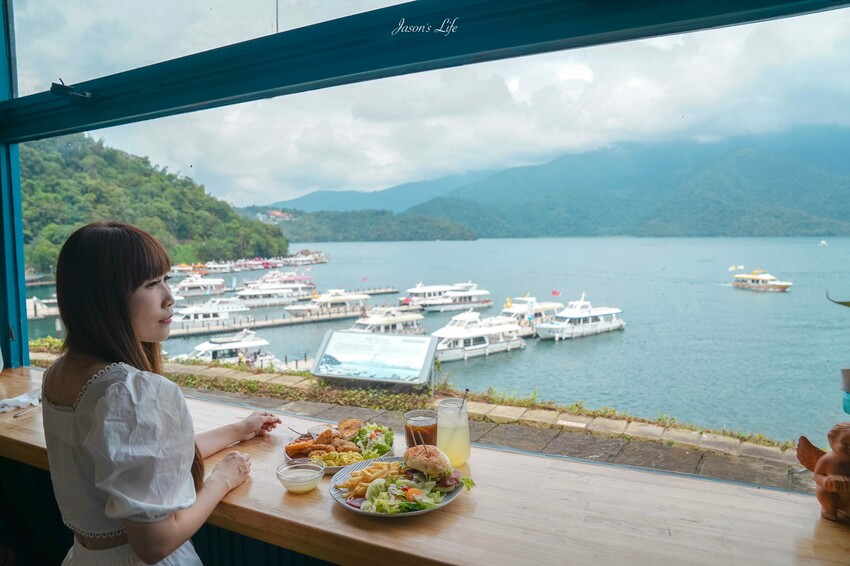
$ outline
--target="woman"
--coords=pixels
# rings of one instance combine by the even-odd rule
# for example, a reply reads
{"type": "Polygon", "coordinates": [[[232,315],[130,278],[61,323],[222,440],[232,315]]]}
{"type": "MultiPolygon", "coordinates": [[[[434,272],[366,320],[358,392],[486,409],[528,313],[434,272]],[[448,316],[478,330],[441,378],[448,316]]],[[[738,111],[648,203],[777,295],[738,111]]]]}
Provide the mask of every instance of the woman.
{"type": "Polygon", "coordinates": [[[191,417],[179,387],[161,376],[161,342],[168,337],[174,301],[167,283],[170,261],[164,248],[148,233],[123,223],[93,223],[74,232],[65,243],[58,258],[56,277],[58,306],[66,331],[63,354],[45,374],[43,419],[52,483],[64,524],[74,531],[74,543],[62,564],[201,564],[190,540],[225,494],[242,483],[250,473],[250,456],[234,451],[228,454],[203,481],[203,459],[236,442],[267,434],[281,421],[270,413],[254,413],[242,421],[194,436],[191,417]]]}

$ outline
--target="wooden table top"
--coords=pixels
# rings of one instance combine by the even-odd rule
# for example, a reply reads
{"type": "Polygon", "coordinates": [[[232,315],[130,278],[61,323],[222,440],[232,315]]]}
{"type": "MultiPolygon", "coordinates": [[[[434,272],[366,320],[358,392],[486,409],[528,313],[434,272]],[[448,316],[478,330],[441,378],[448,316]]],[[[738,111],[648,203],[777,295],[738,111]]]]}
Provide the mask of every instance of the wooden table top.
{"type": "MultiPolygon", "coordinates": [[[[478,484],[442,510],[418,516],[377,518],[362,516],[334,502],[328,490],[329,474],[315,491],[300,496],[286,492],[276,479],[275,468],[282,462],[287,426],[302,430],[316,421],[281,414],[283,422],[271,436],[242,443],[237,449],[250,453],[253,462],[251,477],[221,502],[210,519],[211,524],[325,560],[343,564],[381,563],[430,564],[709,564],[850,564],[850,522],[835,523],[820,519],[818,501],[810,495],[654,471],[539,455],[473,447],[470,462],[460,469],[478,484]]],[[[40,408],[14,419],[13,412],[0,414],[0,455],[45,469],[47,465],[40,408]]],[[[209,430],[249,414],[244,407],[188,399],[196,431],[209,430]]],[[[36,369],[5,370],[0,377],[0,399],[13,397],[39,386],[41,371],[36,369]]],[[[209,472],[224,453],[206,459],[209,472]]]]}

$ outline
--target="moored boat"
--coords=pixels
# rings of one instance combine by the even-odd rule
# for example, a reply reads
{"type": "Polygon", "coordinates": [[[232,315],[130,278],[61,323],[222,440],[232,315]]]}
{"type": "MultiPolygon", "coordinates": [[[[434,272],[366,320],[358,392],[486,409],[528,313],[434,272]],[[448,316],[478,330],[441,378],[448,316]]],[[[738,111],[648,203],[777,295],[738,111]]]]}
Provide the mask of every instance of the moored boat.
{"type": "Polygon", "coordinates": [[[460,310],[466,310],[472,308],[489,308],[494,302],[489,298],[490,292],[483,289],[478,289],[477,285],[470,281],[466,283],[455,284],[453,289],[446,292],[437,298],[425,300],[421,302],[422,307],[425,311],[432,312],[446,312],[460,310]]]}
{"type": "Polygon", "coordinates": [[[551,321],[538,324],[535,328],[540,339],[552,339],[556,341],[575,338],[607,332],[624,329],[626,323],[617,316],[623,312],[620,308],[608,306],[594,307],[586,298],[586,293],[582,293],[580,300],[568,302],[567,307],[558,313],[551,321]]]}
{"type": "Polygon", "coordinates": [[[424,285],[421,281],[417,285],[406,290],[408,295],[398,300],[399,305],[408,306],[420,306],[426,301],[433,300],[442,297],[446,292],[459,289],[458,284],[452,285],[443,284],[429,285],[424,285]]]}
{"type": "Polygon", "coordinates": [[[394,334],[406,334],[419,335],[424,334],[425,330],[421,323],[424,318],[421,314],[409,311],[401,311],[397,308],[389,307],[374,307],[367,314],[356,321],[349,331],[360,332],[394,334]]]}
{"type": "Polygon", "coordinates": [[[182,280],[172,288],[172,292],[187,297],[193,297],[217,295],[224,293],[225,289],[224,280],[220,278],[213,278],[203,277],[196,274],[192,274],[182,280]]]}
{"type": "Polygon", "coordinates": [[[243,363],[253,368],[268,368],[281,369],[284,365],[272,354],[261,349],[265,346],[270,345],[268,341],[258,336],[253,330],[243,329],[235,334],[218,336],[214,337],[207,341],[195,346],[192,353],[174,357],[174,361],[194,360],[210,363],[215,362],[237,364],[243,363]]]}
{"type": "Polygon", "coordinates": [[[250,310],[241,300],[234,298],[214,298],[200,305],[176,308],[172,317],[172,324],[181,328],[193,328],[233,323],[233,314],[250,310]]]}
{"type": "Polygon", "coordinates": [[[514,322],[508,321],[494,317],[482,319],[480,313],[471,310],[454,316],[449,323],[431,334],[441,339],[437,346],[436,353],[436,358],[443,362],[458,360],[465,360],[471,357],[487,356],[491,354],[525,347],[525,341],[518,336],[519,326],[514,322]]]}
{"type": "Polygon", "coordinates": [[[735,274],[732,286],[738,288],[757,291],[776,292],[785,292],[793,285],[791,282],[781,281],[774,276],[764,270],[757,269],[747,274],[735,274]]]}
{"type": "Polygon", "coordinates": [[[306,316],[325,313],[345,311],[350,311],[354,309],[362,309],[365,315],[367,306],[365,302],[370,299],[369,294],[349,292],[342,289],[329,289],[326,293],[320,294],[316,291],[313,298],[309,303],[288,306],[283,309],[293,316],[306,316]]]}
{"type": "Polygon", "coordinates": [[[559,302],[538,302],[535,297],[525,296],[512,299],[508,297],[501,312],[495,318],[501,318],[507,321],[514,321],[519,327],[518,334],[522,337],[531,337],[536,334],[535,325],[551,321],[557,313],[564,309],[564,305],[559,302]]]}

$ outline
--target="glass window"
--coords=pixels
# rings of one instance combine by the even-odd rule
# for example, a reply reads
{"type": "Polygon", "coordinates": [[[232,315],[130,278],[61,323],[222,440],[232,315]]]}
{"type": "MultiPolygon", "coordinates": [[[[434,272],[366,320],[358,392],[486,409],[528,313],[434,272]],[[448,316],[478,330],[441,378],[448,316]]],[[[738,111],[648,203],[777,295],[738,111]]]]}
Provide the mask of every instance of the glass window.
{"type": "MultiPolygon", "coordinates": [[[[824,300],[823,289],[850,299],[850,243],[844,194],[850,181],[850,82],[845,71],[850,55],[850,9],[803,17],[461,67],[327,89],[21,145],[27,263],[35,275],[50,277],[51,260],[72,227],[93,218],[119,217],[139,224],[163,239],[177,263],[278,256],[271,248],[240,248],[241,241],[262,247],[281,231],[290,237],[289,252],[320,249],[331,257],[308,272],[320,290],[384,285],[399,289],[472,280],[493,297],[530,295],[564,303],[586,294],[593,305],[622,307],[626,330],[553,343],[526,337],[527,347],[446,367],[455,385],[513,391],[568,405],[584,398],[587,407],[609,407],[651,420],[662,413],[702,427],[758,432],[783,441],[801,434],[820,439],[832,424],[844,418],[837,395],[840,363],[850,331],[850,313],[824,300]],[[787,293],[763,294],[731,287],[731,265],[765,269],[794,285],[787,293]],[[291,212],[292,221],[247,223],[268,208],[291,212]]],[[[261,331],[271,353],[315,352],[326,329],[350,327],[351,321],[326,321],[261,331]]],[[[426,313],[423,324],[429,333],[453,322],[458,312],[426,313]]],[[[203,336],[171,339],[164,348],[172,355],[188,352],[203,336]]],[[[30,325],[34,336],[54,333],[55,316],[30,325]]],[[[226,274],[226,282],[258,279],[260,271],[226,274]]],[[[64,50],[66,43],[41,37],[44,52],[64,50]]],[[[372,297],[370,305],[396,301],[397,296],[372,297]]],[[[41,300],[50,298],[50,288],[33,288],[41,300]]],[[[280,315],[280,306],[251,316],[280,315]]],[[[575,334],[587,330],[561,317],[575,334]]]]}
{"type": "Polygon", "coordinates": [[[108,0],[73,2],[58,0],[19,0],[14,3],[16,51],[19,80],[19,96],[45,91],[61,78],[67,85],[232,44],[400,3],[396,1],[376,0],[306,2],[297,0],[253,0],[242,2],[227,0],[196,0],[181,2],[170,0],[147,0],[143,2],[115,2],[108,0]]]}

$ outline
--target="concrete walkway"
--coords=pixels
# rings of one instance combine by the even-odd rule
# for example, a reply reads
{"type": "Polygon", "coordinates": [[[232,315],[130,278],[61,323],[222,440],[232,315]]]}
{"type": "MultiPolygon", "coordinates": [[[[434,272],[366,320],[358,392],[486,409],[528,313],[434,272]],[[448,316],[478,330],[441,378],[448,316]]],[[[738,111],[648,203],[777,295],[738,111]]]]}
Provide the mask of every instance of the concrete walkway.
{"type": "MultiPolygon", "coordinates": [[[[798,463],[795,449],[784,450],[748,443],[733,438],[672,427],[604,418],[592,418],[563,412],[469,402],[471,440],[482,446],[523,450],[608,463],[642,467],[810,493],[814,493],[813,476],[798,463]]],[[[356,418],[386,425],[396,430],[403,430],[403,413],[304,401],[287,402],[277,398],[255,397],[219,391],[200,391],[186,388],[186,397],[241,403],[279,412],[329,421],[356,418]]],[[[166,364],[165,373],[254,380],[305,388],[312,384],[311,378],[282,374],[255,374],[213,367],[166,364]]]]}

